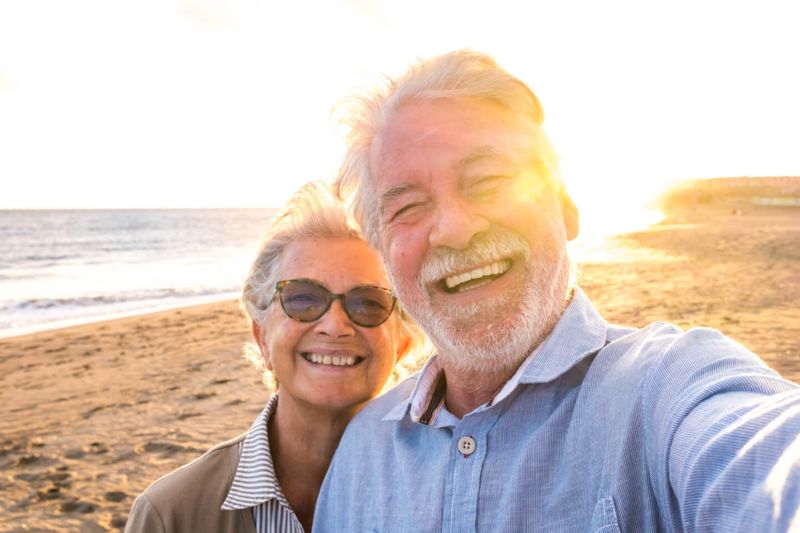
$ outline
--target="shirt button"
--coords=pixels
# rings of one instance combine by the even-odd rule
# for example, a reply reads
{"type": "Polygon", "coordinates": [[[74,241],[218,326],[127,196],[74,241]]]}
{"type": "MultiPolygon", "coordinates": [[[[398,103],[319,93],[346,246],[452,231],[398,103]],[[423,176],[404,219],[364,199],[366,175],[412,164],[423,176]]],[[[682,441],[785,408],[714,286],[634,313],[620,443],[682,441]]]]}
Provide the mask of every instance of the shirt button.
{"type": "Polygon", "coordinates": [[[464,436],[459,439],[457,445],[459,450],[463,455],[468,456],[474,452],[476,448],[476,442],[472,437],[468,436],[464,436]]]}

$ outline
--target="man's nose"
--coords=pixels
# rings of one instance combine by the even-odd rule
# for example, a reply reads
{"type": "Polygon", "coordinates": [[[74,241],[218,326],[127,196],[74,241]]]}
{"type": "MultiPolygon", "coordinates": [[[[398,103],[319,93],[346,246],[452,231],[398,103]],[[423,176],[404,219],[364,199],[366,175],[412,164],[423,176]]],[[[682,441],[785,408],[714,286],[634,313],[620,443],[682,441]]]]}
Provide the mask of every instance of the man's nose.
{"type": "Polygon", "coordinates": [[[436,213],[434,225],[429,235],[429,242],[432,247],[449,247],[455,249],[463,249],[467,247],[474,236],[489,229],[490,225],[489,221],[476,209],[463,200],[459,199],[451,199],[439,205],[436,213]]]}
{"type": "Polygon", "coordinates": [[[354,335],[355,331],[354,326],[344,309],[341,299],[337,299],[332,302],[330,308],[314,323],[314,331],[318,334],[324,335],[335,338],[345,337],[354,335]]]}

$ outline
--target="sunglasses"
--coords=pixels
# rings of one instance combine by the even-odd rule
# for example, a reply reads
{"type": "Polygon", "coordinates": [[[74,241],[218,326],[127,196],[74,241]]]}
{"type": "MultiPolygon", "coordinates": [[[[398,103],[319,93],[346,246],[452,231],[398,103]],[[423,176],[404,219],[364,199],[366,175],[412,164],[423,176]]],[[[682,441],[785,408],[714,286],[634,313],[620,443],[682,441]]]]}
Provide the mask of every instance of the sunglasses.
{"type": "Polygon", "coordinates": [[[393,311],[396,303],[396,299],[390,290],[382,287],[367,285],[357,286],[342,294],[333,293],[317,282],[306,279],[293,279],[276,282],[275,290],[279,297],[282,308],[288,317],[301,322],[310,322],[318,320],[329,310],[332,303],[335,299],[340,299],[345,313],[354,324],[364,327],[377,327],[387,320],[393,311]]]}

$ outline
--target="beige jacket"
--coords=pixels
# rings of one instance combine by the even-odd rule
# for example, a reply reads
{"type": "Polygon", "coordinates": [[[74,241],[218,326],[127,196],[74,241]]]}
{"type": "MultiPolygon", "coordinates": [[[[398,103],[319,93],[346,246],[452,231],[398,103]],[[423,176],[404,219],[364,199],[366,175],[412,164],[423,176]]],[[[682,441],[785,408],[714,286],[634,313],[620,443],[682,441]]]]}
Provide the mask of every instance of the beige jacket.
{"type": "Polygon", "coordinates": [[[197,459],[156,481],[135,500],[125,528],[125,533],[256,533],[255,524],[251,509],[224,511],[220,509],[228,494],[238,466],[240,442],[246,437],[246,433],[235,439],[219,444],[197,459]]]}

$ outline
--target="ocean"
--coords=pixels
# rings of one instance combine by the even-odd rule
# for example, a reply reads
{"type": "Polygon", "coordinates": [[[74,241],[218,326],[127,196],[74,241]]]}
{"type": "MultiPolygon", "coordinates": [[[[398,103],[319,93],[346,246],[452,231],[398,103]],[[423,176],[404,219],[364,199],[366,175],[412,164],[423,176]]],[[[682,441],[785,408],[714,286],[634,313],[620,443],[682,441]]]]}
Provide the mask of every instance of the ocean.
{"type": "Polygon", "coordinates": [[[274,209],[156,209],[148,210],[0,210],[0,338],[49,329],[212,301],[236,298],[255,254],[260,237],[275,213],[274,209]]]}

